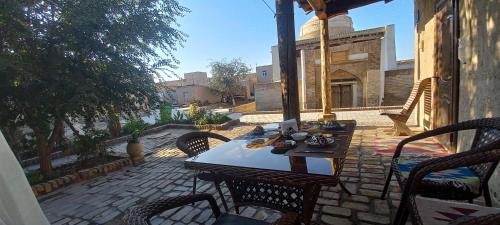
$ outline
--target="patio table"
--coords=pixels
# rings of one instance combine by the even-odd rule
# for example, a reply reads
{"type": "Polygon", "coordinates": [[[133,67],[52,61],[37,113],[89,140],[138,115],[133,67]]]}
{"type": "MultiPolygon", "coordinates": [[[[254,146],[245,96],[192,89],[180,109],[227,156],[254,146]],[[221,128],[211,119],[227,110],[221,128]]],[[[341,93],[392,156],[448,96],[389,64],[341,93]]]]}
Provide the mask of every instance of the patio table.
{"type": "Polygon", "coordinates": [[[312,211],[317,200],[321,186],[335,186],[339,184],[344,188],[340,182],[340,175],[346,156],[356,125],[355,120],[344,120],[339,122],[346,125],[343,131],[323,131],[323,133],[328,133],[336,138],[333,145],[323,148],[313,148],[308,146],[303,142],[298,142],[298,146],[284,154],[275,154],[270,151],[274,148],[270,146],[258,148],[247,148],[247,144],[257,137],[251,135],[247,135],[222,144],[198,155],[187,159],[184,163],[185,168],[201,171],[208,171],[217,174],[255,180],[288,186],[298,187],[300,192],[304,194],[304,209],[310,209],[310,212],[306,212],[307,216],[312,218],[312,211]]]}

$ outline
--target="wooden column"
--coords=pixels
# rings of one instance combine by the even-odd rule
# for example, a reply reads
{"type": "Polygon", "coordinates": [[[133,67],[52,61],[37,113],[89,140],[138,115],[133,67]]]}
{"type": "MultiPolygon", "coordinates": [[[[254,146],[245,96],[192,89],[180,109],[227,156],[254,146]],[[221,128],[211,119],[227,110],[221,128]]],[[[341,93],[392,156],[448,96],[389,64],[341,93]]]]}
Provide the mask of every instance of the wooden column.
{"type": "Polygon", "coordinates": [[[285,120],[294,118],[300,123],[300,114],[298,88],[297,66],[296,57],[296,47],[294,23],[293,0],[276,0],[276,14],[278,37],[279,60],[280,66],[280,72],[282,92],[283,116],[285,120]]]}
{"type": "Polygon", "coordinates": [[[320,42],[321,64],[321,86],[322,106],[322,110],[323,114],[321,115],[320,120],[327,120],[336,119],[336,115],[331,112],[332,105],[331,96],[331,81],[329,76],[330,68],[330,55],[329,40],[328,23],[328,19],[325,13],[317,13],[319,18],[320,26],[320,42]]]}

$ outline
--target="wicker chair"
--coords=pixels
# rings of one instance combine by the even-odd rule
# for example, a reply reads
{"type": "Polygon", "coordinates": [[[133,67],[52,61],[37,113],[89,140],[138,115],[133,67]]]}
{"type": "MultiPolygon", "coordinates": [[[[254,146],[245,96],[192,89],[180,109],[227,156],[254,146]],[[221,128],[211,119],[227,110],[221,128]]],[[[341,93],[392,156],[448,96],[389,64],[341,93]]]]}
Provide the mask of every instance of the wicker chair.
{"type": "Polygon", "coordinates": [[[427,192],[421,188],[425,181],[425,177],[433,173],[444,171],[465,166],[471,166],[492,163],[497,163],[500,159],[500,149],[492,149],[488,147],[480,147],[465,152],[459,153],[442,158],[431,159],[418,165],[411,170],[407,183],[404,189],[400,204],[393,224],[398,225],[405,224],[408,216],[411,213],[414,225],[420,225],[437,224],[444,221],[454,224],[467,225],[483,225],[497,224],[500,217],[500,208],[493,208],[453,201],[428,198],[420,195],[427,192]]]}
{"type": "Polygon", "coordinates": [[[425,89],[427,88],[431,81],[432,77],[429,77],[416,82],[413,87],[412,91],[404,106],[402,110],[398,111],[390,110],[382,110],[379,115],[384,115],[389,117],[393,121],[394,125],[394,135],[396,136],[407,135],[411,135],[411,131],[406,124],[406,123],[419,100],[425,89]]]}
{"type": "MultiPolygon", "coordinates": [[[[218,134],[207,132],[190,132],[179,137],[176,142],[177,147],[182,151],[188,155],[188,157],[193,157],[198,155],[210,149],[209,142],[209,138],[220,140],[226,142],[230,141],[230,139],[218,134]]],[[[221,197],[224,209],[228,212],[228,207],[221,189],[220,186],[221,180],[216,176],[212,173],[204,172],[197,172],[193,179],[193,194],[194,196],[196,193],[197,178],[198,179],[206,181],[214,182],[216,189],[221,197]]]]}
{"type": "MultiPolygon", "coordinates": [[[[226,184],[232,196],[235,207],[236,213],[239,213],[239,207],[244,206],[257,206],[264,207],[282,212],[282,217],[273,224],[284,225],[289,225],[310,224],[316,201],[321,189],[319,185],[303,185],[286,182],[279,177],[274,180],[264,180],[256,178],[251,178],[242,174],[238,177],[229,175],[217,174],[226,184]]],[[[171,198],[161,199],[130,209],[123,219],[123,222],[127,225],[150,225],[150,219],[154,216],[162,213],[167,210],[200,201],[207,200],[210,204],[212,210],[217,220],[213,225],[270,225],[269,223],[249,218],[233,215],[221,213],[214,198],[210,195],[206,194],[196,194],[171,198]]]]}
{"type": "MultiPolygon", "coordinates": [[[[403,149],[404,145],[410,142],[438,135],[466,130],[476,130],[471,149],[471,154],[482,151],[491,149],[500,148],[500,118],[487,118],[475,120],[467,121],[421,133],[403,140],[398,145],[394,154],[391,166],[381,197],[383,200],[387,194],[393,172],[394,172],[402,190],[407,186],[408,176],[416,167],[436,162],[446,161],[450,156],[433,159],[410,158],[400,157],[403,149]]],[[[447,171],[444,175],[436,173],[430,175],[423,179],[416,190],[422,190],[422,195],[426,197],[455,200],[471,200],[484,194],[486,205],[491,206],[491,198],[489,192],[488,181],[499,162],[492,162],[476,164],[469,164],[465,158],[463,166],[447,171]],[[450,173],[459,175],[450,177],[450,173]]]]}

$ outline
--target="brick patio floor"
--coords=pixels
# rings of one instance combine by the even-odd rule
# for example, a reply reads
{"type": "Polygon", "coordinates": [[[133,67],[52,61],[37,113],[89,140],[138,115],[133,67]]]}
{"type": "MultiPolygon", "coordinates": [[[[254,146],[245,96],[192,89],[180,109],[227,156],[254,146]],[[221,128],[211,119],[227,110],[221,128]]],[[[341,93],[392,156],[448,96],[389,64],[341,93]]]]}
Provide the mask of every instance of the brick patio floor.
{"type": "MultiPolygon", "coordinates": [[[[56,192],[39,198],[41,206],[51,223],[59,225],[68,224],[76,225],[93,224],[118,224],[126,209],[135,205],[153,200],[157,198],[191,194],[193,172],[183,168],[183,161],[187,157],[172,143],[154,153],[146,158],[146,163],[137,167],[128,167],[123,170],[67,187],[56,192]]],[[[384,181],[390,162],[390,156],[375,155],[372,146],[374,138],[390,137],[380,128],[368,128],[358,127],[352,141],[341,177],[348,189],[352,191],[355,195],[349,196],[337,187],[323,187],[318,200],[313,218],[313,224],[333,224],[337,225],[354,224],[390,224],[390,219],[394,214],[400,198],[399,190],[394,181],[392,185],[390,196],[387,200],[379,200],[384,181]]],[[[188,224],[201,225],[210,224],[214,221],[206,201],[194,205],[190,205],[165,212],[153,219],[153,224],[188,224]]],[[[241,215],[273,222],[281,215],[276,211],[260,208],[246,207],[241,209],[241,215]]],[[[250,131],[253,126],[238,126],[230,130],[217,132],[230,138],[234,138],[250,131]]],[[[213,194],[217,199],[221,208],[221,202],[212,184],[200,182],[198,186],[198,192],[205,192],[213,194]]],[[[223,187],[228,203],[231,208],[231,200],[227,188],[223,187]]],[[[172,138],[177,136],[172,129],[172,138]]]]}

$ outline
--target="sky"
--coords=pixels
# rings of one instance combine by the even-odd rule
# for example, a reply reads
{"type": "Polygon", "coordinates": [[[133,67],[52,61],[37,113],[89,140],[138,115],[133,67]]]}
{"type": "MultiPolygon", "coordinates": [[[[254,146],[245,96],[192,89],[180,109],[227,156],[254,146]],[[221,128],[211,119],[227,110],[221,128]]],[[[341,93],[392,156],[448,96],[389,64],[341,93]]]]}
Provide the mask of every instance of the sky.
{"type": "MultiPolygon", "coordinates": [[[[269,0],[179,0],[180,4],[190,9],[190,13],[179,19],[180,29],[188,35],[184,47],[180,47],[175,54],[180,63],[174,71],[181,76],[185,73],[199,71],[210,73],[209,63],[216,60],[240,58],[254,70],[256,65],[272,65],[271,46],[277,45],[277,34],[276,21],[273,13],[262,1],[266,1],[275,12],[275,0],[269,0]]],[[[360,30],[384,26],[390,24],[394,24],[396,37],[396,54],[398,60],[414,58],[413,53],[413,0],[393,0],[386,5],[383,1],[348,11],[348,15],[353,18],[354,30],[360,30]]],[[[298,39],[301,25],[312,17],[314,13],[307,15],[294,3],[295,26],[296,38],[298,39]]],[[[169,78],[165,76],[166,80],[176,79],[175,77],[169,78]]]]}

